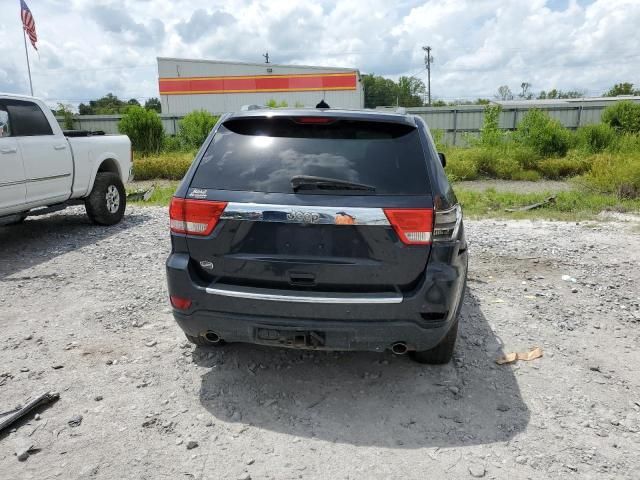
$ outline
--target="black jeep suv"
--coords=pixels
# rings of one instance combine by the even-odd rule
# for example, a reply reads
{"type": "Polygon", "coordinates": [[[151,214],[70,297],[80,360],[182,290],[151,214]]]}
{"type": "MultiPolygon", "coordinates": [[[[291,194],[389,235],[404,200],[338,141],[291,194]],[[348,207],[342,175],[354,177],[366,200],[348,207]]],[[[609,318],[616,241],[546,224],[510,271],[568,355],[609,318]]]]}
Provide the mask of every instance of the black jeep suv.
{"type": "Polygon", "coordinates": [[[201,345],[219,345],[230,341],[308,349],[390,351],[399,354],[408,353],[423,363],[447,363],[454,348],[467,271],[467,246],[464,235],[461,210],[443,169],[444,156],[437,153],[426,123],[417,116],[372,111],[310,110],[255,110],[223,115],[206,140],[172,200],[170,208],[172,251],[166,263],[170,298],[175,318],[191,342],[201,345]]]}

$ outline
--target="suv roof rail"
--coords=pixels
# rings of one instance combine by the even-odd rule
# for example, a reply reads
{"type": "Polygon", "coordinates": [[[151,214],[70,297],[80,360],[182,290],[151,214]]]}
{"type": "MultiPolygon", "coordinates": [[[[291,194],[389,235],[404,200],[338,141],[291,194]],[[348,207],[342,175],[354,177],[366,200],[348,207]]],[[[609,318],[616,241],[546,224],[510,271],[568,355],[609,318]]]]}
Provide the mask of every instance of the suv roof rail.
{"type": "Polygon", "coordinates": [[[250,111],[257,110],[266,109],[271,108],[263,105],[261,105],[253,104],[250,104],[246,105],[242,105],[240,109],[240,111],[250,111]]]}

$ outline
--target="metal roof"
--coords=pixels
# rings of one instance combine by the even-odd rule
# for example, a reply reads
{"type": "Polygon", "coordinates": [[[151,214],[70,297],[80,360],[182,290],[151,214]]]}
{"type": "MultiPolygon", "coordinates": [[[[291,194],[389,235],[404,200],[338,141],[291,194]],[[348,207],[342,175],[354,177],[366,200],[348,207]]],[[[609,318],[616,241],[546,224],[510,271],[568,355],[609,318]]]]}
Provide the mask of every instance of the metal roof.
{"type": "Polygon", "coordinates": [[[640,96],[626,95],[611,97],[587,97],[558,99],[543,99],[521,100],[508,100],[506,101],[498,100],[491,102],[505,107],[530,107],[548,105],[564,105],[574,103],[584,103],[613,102],[625,100],[640,102],[640,96]]]}
{"type": "Polygon", "coordinates": [[[307,69],[330,70],[349,72],[360,72],[357,68],[334,67],[316,66],[292,64],[260,63],[230,61],[220,60],[198,59],[191,59],[168,57],[157,57],[158,61],[188,62],[199,63],[206,63],[224,65],[238,65],[258,67],[278,67],[301,68],[307,69]]]}

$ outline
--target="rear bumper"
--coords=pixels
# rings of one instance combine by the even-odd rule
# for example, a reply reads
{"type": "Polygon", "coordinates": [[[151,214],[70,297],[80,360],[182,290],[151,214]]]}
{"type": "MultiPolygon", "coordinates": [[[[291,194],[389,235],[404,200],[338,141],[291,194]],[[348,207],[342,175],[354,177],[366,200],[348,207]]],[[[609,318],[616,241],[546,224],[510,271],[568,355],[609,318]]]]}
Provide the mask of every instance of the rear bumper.
{"type": "Polygon", "coordinates": [[[314,349],[383,351],[397,342],[405,342],[409,350],[426,350],[435,347],[447,333],[454,321],[463,290],[467,269],[467,251],[460,251],[460,240],[433,247],[430,261],[420,285],[413,292],[381,294],[370,301],[363,295],[327,294],[261,289],[235,288],[218,284],[210,285],[202,283],[190,262],[188,254],[172,253],[167,261],[167,276],[170,295],[192,299],[192,305],[188,311],[174,310],[174,317],[184,333],[196,337],[212,331],[227,342],[240,342],[314,349]]]}

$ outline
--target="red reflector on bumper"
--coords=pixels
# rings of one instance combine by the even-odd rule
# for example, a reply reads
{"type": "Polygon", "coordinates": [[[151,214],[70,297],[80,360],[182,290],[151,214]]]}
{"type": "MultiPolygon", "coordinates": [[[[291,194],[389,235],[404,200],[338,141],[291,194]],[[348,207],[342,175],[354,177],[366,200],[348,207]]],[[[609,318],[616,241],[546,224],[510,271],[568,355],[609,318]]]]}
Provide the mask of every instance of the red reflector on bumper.
{"type": "Polygon", "coordinates": [[[189,299],[175,296],[170,296],[170,301],[173,307],[180,310],[188,310],[193,302],[189,299]]]}

